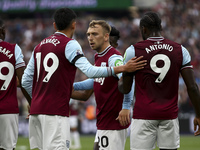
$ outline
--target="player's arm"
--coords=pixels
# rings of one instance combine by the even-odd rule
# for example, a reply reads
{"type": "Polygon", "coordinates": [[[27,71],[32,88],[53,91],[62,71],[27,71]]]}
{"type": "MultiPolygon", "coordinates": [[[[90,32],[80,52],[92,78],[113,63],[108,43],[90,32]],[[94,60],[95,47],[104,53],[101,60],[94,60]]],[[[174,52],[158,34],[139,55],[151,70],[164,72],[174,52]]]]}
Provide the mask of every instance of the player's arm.
{"type": "Polygon", "coordinates": [[[182,47],[183,55],[183,64],[182,62],[183,67],[181,69],[181,74],[186,85],[188,94],[191,101],[193,105],[195,110],[196,116],[194,120],[194,131],[197,131],[194,134],[195,136],[200,135],[200,93],[199,88],[195,80],[194,73],[192,68],[190,64],[190,60],[191,60],[189,53],[184,47],[182,47]]]}
{"type": "Polygon", "coordinates": [[[93,88],[94,80],[92,79],[88,79],[83,81],[77,82],[76,82],[73,84],[73,88],[71,98],[78,100],[80,100],[85,101],[89,99],[89,98],[93,93],[93,88]]]}
{"type": "Polygon", "coordinates": [[[131,90],[128,94],[124,94],[123,104],[122,105],[122,109],[119,113],[118,118],[117,116],[116,120],[120,120],[119,121],[122,126],[126,126],[126,125],[130,124],[131,121],[130,118],[131,120],[130,115],[130,109],[133,102],[134,90],[134,83],[131,90]]]}
{"type": "MultiPolygon", "coordinates": [[[[134,88],[132,91],[127,94],[124,94],[123,104],[122,105],[122,109],[119,113],[118,117],[116,118],[122,126],[126,126],[126,125],[130,124],[130,112],[131,104],[133,100],[133,94],[134,88]]],[[[117,55],[115,54],[111,56],[108,61],[108,65],[112,67],[121,66],[123,65],[123,57],[121,55],[117,55]]],[[[122,73],[120,73],[116,75],[118,78],[119,80],[122,76],[122,73]]]]}
{"type": "Polygon", "coordinates": [[[78,82],[73,83],[73,86],[74,90],[88,90],[93,89],[94,79],[86,79],[86,80],[78,82]]]}
{"type": "Polygon", "coordinates": [[[17,76],[19,81],[19,87],[20,87],[23,94],[27,100],[30,106],[31,104],[31,98],[25,89],[22,87],[21,82],[22,76],[24,72],[25,67],[20,67],[22,68],[18,68],[16,71],[17,76]]]}
{"type": "MultiPolygon", "coordinates": [[[[131,73],[123,73],[122,78],[121,77],[118,83],[118,88],[120,92],[126,94],[130,92],[132,87],[134,73],[133,72],[131,73]]],[[[131,46],[128,48],[127,49],[124,56],[124,62],[125,64],[130,60],[133,58],[138,59],[140,59],[140,56],[139,58],[135,58],[135,50],[133,46],[131,46]]],[[[145,60],[145,64],[146,66],[146,62],[145,60]]]]}
{"type": "Polygon", "coordinates": [[[187,87],[187,91],[190,99],[193,105],[195,110],[196,116],[194,120],[194,125],[195,135],[200,135],[200,94],[198,86],[195,81],[193,70],[194,69],[188,68],[181,70],[181,74],[187,87]],[[197,129],[198,127],[198,131],[197,129]]]}
{"type": "Polygon", "coordinates": [[[26,68],[22,77],[22,82],[21,80],[22,87],[26,90],[30,97],[32,97],[32,86],[33,82],[34,70],[34,63],[33,52],[32,55],[26,68]]]}
{"type": "Polygon", "coordinates": [[[93,93],[93,89],[89,90],[79,90],[77,91],[73,90],[72,93],[71,98],[82,101],[87,101],[93,93]]]}
{"type": "Polygon", "coordinates": [[[16,63],[15,67],[16,71],[17,78],[16,76],[17,80],[17,86],[20,87],[22,92],[30,105],[31,102],[31,99],[27,92],[25,90],[21,85],[21,82],[22,76],[24,72],[25,67],[25,63],[23,59],[24,56],[23,55],[20,47],[16,44],[15,49],[15,55],[16,63]]]}
{"type": "Polygon", "coordinates": [[[115,67],[97,67],[92,65],[83,54],[81,46],[79,45],[77,41],[73,40],[71,40],[71,41],[67,43],[65,50],[65,55],[67,59],[83,72],[87,77],[91,78],[102,77],[106,77],[123,72],[132,72],[142,68],[144,64],[144,62],[140,61],[141,62],[136,62],[141,59],[143,58],[137,59],[131,59],[126,65],[115,67]]]}

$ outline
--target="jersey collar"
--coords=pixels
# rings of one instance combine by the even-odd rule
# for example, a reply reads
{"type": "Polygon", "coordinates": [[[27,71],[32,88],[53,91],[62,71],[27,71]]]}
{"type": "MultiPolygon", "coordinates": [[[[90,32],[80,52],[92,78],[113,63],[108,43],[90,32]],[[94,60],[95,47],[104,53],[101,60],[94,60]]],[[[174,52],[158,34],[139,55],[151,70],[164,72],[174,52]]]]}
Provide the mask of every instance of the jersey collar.
{"type": "Polygon", "coordinates": [[[61,34],[67,37],[67,35],[61,32],[55,32],[55,34],[61,34]]]}
{"type": "Polygon", "coordinates": [[[164,40],[164,37],[150,37],[146,39],[148,40],[155,41],[159,41],[164,40]]]}
{"type": "Polygon", "coordinates": [[[105,55],[112,47],[110,44],[105,50],[99,53],[98,54],[99,57],[101,57],[105,55]]]}

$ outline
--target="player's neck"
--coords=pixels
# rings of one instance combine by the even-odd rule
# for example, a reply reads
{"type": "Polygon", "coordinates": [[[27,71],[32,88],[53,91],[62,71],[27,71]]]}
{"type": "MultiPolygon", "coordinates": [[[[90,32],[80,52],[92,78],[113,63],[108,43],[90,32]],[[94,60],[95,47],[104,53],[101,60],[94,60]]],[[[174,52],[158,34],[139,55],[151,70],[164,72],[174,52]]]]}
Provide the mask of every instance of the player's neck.
{"type": "Polygon", "coordinates": [[[68,30],[57,30],[57,32],[60,32],[66,35],[67,37],[72,38],[73,34],[74,33],[68,30]]]}
{"type": "Polygon", "coordinates": [[[110,43],[107,43],[105,44],[101,47],[102,48],[97,51],[99,53],[100,53],[107,49],[108,46],[110,46],[110,43]]]}
{"type": "Polygon", "coordinates": [[[160,32],[151,32],[149,35],[149,37],[161,37],[161,36],[160,32]]]}

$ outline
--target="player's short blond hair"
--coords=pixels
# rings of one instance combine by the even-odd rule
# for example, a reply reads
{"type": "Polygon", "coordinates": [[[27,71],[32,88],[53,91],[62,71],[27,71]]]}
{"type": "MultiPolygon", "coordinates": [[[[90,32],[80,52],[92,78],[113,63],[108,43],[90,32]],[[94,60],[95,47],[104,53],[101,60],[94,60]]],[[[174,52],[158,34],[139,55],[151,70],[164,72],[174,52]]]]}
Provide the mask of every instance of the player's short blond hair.
{"type": "Polygon", "coordinates": [[[111,27],[106,21],[102,20],[92,20],[89,25],[89,27],[93,28],[96,26],[94,25],[99,25],[103,28],[104,32],[105,33],[106,33],[110,34],[111,30],[111,27]]]}

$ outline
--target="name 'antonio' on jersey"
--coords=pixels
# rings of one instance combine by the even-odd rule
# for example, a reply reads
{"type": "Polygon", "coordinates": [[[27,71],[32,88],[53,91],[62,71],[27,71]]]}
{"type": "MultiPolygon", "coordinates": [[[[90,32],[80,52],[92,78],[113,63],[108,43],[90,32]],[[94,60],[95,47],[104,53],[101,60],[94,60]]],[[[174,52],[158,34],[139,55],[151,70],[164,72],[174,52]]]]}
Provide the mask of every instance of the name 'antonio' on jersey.
{"type": "Polygon", "coordinates": [[[161,37],[156,37],[154,38],[149,38],[134,45],[133,49],[135,50],[135,56],[144,56],[144,60],[147,60],[147,64],[144,69],[137,72],[135,76],[136,94],[136,102],[135,102],[133,118],[138,119],[172,119],[177,118],[178,114],[178,105],[177,107],[178,97],[179,75],[180,70],[186,67],[192,67],[187,65],[191,60],[190,56],[188,52],[184,47],[179,44],[161,37]]]}

